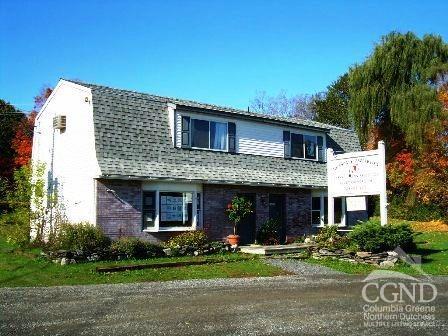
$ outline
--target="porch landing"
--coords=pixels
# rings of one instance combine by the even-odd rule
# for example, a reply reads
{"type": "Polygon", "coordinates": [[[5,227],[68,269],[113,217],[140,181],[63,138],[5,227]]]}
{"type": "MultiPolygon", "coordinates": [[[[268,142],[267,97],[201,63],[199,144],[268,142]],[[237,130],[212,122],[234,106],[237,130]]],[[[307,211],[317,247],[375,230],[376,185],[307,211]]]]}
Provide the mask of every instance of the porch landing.
{"type": "Polygon", "coordinates": [[[250,254],[264,255],[283,254],[299,253],[305,250],[310,247],[315,246],[312,244],[289,244],[287,245],[273,245],[269,246],[257,245],[248,245],[240,246],[240,252],[250,254]]]}

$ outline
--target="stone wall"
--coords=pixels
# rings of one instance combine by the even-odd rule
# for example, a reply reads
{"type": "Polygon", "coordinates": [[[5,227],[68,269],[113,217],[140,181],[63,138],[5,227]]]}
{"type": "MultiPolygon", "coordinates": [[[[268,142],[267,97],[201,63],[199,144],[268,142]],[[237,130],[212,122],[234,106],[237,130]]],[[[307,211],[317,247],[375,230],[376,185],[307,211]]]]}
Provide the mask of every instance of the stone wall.
{"type": "Polygon", "coordinates": [[[256,224],[257,230],[269,217],[269,194],[285,194],[285,214],[286,236],[297,236],[311,231],[311,197],[310,190],[304,189],[282,188],[238,186],[208,184],[203,186],[203,227],[211,239],[222,239],[231,233],[233,226],[229,221],[225,211],[226,205],[231,202],[232,198],[237,194],[252,193],[256,193],[256,224]]]}

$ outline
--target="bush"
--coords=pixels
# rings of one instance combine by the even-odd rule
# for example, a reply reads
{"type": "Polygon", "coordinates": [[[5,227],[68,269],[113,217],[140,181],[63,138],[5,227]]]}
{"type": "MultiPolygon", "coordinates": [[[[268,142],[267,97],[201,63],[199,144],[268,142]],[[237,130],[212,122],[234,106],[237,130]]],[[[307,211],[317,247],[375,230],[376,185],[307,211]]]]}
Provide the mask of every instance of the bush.
{"type": "Polygon", "coordinates": [[[395,196],[391,198],[390,203],[388,207],[388,213],[391,218],[403,219],[413,221],[427,221],[444,219],[444,215],[443,210],[439,207],[433,204],[425,204],[418,202],[413,203],[415,204],[408,204],[401,196],[395,196]]]}
{"type": "Polygon", "coordinates": [[[198,248],[207,244],[208,240],[207,236],[205,232],[201,230],[194,231],[188,231],[180,234],[176,236],[170,238],[164,245],[168,248],[177,249],[185,247],[189,247],[198,248]]]}
{"type": "Polygon", "coordinates": [[[320,230],[315,239],[318,244],[330,242],[335,239],[339,237],[337,230],[338,230],[338,226],[336,225],[327,225],[320,229],[320,230]]]}
{"type": "Polygon", "coordinates": [[[132,258],[141,259],[162,256],[163,252],[162,247],[137,238],[131,237],[123,237],[111,243],[111,251],[113,255],[117,255],[124,256],[127,258],[132,258]]]}
{"type": "Polygon", "coordinates": [[[413,240],[413,232],[411,228],[408,224],[391,225],[381,226],[378,220],[372,220],[356,225],[351,233],[350,231],[349,237],[362,251],[375,252],[382,252],[392,250],[398,246],[406,250],[411,249],[415,247],[413,240]]]}
{"type": "Polygon", "coordinates": [[[262,225],[257,233],[257,237],[256,238],[258,243],[265,245],[272,245],[279,244],[280,242],[280,224],[278,220],[274,219],[270,219],[263,223],[262,225]]]}
{"type": "Polygon", "coordinates": [[[350,239],[346,236],[342,236],[338,234],[338,225],[328,225],[322,228],[321,228],[315,239],[315,240],[319,247],[322,247],[336,249],[344,249],[348,248],[353,249],[352,243],[350,239]]]}
{"type": "Polygon", "coordinates": [[[94,226],[89,223],[84,222],[77,224],[62,224],[59,229],[52,243],[52,249],[60,249],[74,251],[81,251],[84,253],[90,253],[101,252],[110,247],[111,241],[107,236],[106,237],[100,228],[94,226]]]}
{"type": "Polygon", "coordinates": [[[12,213],[8,213],[0,215],[0,236],[4,237],[8,243],[22,247],[28,246],[30,243],[30,230],[29,225],[23,225],[24,221],[28,220],[28,216],[24,215],[19,211],[16,211],[12,213]]]}

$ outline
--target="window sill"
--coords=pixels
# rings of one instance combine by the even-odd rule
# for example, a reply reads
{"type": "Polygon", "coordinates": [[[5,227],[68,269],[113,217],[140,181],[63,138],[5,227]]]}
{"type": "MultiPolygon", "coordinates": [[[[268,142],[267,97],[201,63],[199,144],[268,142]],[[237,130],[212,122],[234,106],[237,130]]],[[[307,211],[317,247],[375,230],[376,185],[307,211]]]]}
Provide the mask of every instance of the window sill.
{"type": "MultiPolygon", "coordinates": [[[[322,228],[327,226],[330,224],[325,224],[321,225],[323,224],[315,225],[317,224],[312,224],[312,227],[318,228],[322,228]]],[[[336,223],[333,225],[337,225],[339,227],[346,227],[346,225],[341,223],[336,223]]]]}
{"type": "Polygon", "coordinates": [[[322,162],[326,162],[324,161],[320,161],[317,159],[302,158],[298,157],[291,157],[292,160],[300,160],[307,161],[322,162]]]}
{"type": "Polygon", "coordinates": [[[189,231],[193,231],[197,229],[193,227],[166,227],[164,228],[153,228],[141,230],[144,232],[154,233],[155,232],[176,232],[189,231]]]}

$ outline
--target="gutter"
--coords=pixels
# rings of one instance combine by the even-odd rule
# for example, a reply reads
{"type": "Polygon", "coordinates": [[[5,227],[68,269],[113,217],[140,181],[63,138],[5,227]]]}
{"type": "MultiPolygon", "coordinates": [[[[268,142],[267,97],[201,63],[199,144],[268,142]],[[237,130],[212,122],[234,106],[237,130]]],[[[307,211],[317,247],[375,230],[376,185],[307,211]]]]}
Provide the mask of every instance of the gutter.
{"type": "Polygon", "coordinates": [[[226,185],[241,186],[264,187],[276,187],[289,188],[312,189],[319,189],[326,188],[328,185],[315,185],[289,184],[275,183],[253,182],[245,182],[222,180],[191,179],[183,178],[158,177],[146,176],[124,175],[110,174],[102,174],[94,179],[119,180],[148,182],[162,181],[165,182],[193,183],[204,184],[217,184],[226,185]]]}

